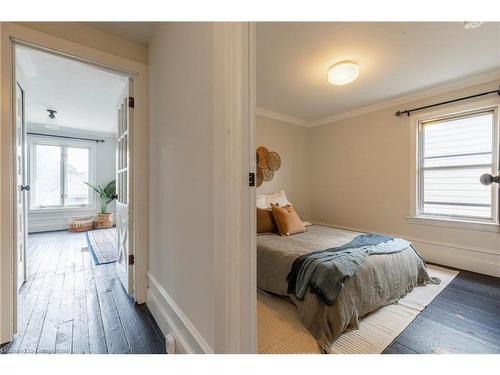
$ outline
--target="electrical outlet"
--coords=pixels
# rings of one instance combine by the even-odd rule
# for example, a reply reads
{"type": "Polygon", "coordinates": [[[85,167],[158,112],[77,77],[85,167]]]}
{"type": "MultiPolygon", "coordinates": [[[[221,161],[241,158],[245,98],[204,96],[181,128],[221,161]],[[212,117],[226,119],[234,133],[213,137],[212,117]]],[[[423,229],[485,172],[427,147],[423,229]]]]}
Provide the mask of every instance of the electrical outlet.
{"type": "Polygon", "coordinates": [[[169,334],[165,337],[166,343],[166,350],[167,354],[175,354],[176,352],[176,346],[174,337],[170,334],[169,334]]]}

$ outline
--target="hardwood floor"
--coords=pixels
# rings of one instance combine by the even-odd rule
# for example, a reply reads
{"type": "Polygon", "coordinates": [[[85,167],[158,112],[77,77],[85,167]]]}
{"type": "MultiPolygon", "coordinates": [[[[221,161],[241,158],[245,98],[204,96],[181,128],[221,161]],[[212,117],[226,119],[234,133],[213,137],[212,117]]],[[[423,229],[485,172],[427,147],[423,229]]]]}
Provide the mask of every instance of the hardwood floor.
{"type": "Polygon", "coordinates": [[[84,233],[70,233],[64,231],[29,235],[28,244],[28,279],[19,291],[19,333],[14,341],[0,350],[9,353],[165,353],[165,339],[146,305],[136,305],[123,288],[115,273],[115,263],[111,264],[95,266],[91,255],[87,249],[87,242],[84,233]]]}
{"type": "Polygon", "coordinates": [[[436,297],[396,339],[384,352],[388,354],[447,353],[500,353],[500,279],[465,271],[460,271],[459,275],[436,297]]]}
{"type": "MultiPolygon", "coordinates": [[[[21,289],[19,295],[19,333],[14,341],[0,349],[4,353],[165,353],[165,339],[146,305],[138,305],[126,294],[115,273],[113,264],[95,266],[90,253],[86,250],[87,244],[84,233],[52,232],[30,235],[28,243],[28,279],[21,289]]],[[[389,354],[404,353],[500,353],[500,279],[465,271],[461,272],[396,339],[383,353],[389,354]]]]}

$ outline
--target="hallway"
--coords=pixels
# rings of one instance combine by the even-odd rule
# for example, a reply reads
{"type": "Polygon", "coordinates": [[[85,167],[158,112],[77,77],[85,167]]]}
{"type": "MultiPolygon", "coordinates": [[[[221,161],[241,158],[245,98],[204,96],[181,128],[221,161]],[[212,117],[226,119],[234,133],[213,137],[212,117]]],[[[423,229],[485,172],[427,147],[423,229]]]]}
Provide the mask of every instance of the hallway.
{"type": "Polygon", "coordinates": [[[27,264],[29,277],[19,291],[19,334],[10,344],[0,350],[9,353],[73,353],[77,354],[92,353],[165,353],[165,339],[146,305],[138,305],[127,295],[115,273],[115,263],[96,266],[88,249],[85,233],[71,233],[63,231],[34,234],[29,235],[28,244],[27,264]]]}

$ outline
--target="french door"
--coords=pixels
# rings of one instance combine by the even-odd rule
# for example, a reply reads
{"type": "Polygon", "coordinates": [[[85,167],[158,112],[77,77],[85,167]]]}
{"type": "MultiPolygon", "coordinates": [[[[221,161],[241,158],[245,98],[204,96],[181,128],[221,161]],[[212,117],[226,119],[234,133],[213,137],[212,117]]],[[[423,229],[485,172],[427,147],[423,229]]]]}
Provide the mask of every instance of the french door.
{"type": "Polygon", "coordinates": [[[15,116],[16,132],[16,157],[15,161],[16,175],[16,218],[15,222],[16,244],[17,283],[17,290],[19,290],[26,279],[27,274],[26,265],[27,224],[26,195],[30,188],[26,181],[26,143],[24,107],[24,92],[21,86],[17,82],[16,87],[15,116]]]}
{"type": "Polygon", "coordinates": [[[131,236],[133,232],[129,230],[131,225],[129,203],[130,191],[129,187],[130,173],[130,134],[133,124],[133,106],[134,100],[133,96],[134,84],[133,80],[129,78],[129,83],[118,106],[118,135],[116,147],[117,162],[116,187],[117,198],[116,203],[116,224],[118,235],[118,260],[116,263],[116,269],[118,276],[126,291],[130,294],[134,292],[133,287],[133,269],[134,259],[131,236]]]}

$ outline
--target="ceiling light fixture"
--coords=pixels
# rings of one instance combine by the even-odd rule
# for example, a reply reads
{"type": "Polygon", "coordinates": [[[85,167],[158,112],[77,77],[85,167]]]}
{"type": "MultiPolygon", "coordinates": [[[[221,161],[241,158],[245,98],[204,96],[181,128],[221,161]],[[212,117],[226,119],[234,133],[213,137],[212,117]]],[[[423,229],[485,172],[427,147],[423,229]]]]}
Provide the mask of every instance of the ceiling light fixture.
{"type": "Polygon", "coordinates": [[[338,63],[337,63],[330,68],[328,72],[328,81],[333,85],[343,85],[348,84],[356,80],[359,74],[359,67],[357,63],[350,61],[343,61],[338,63]]]}
{"type": "Polygon", "coordinates": [[[464,27],[467,31],[468,30],[474,29],[482,25],[483,22],[477,21],[467,21],[465,22],[464,23],[464,27]]]}
{"type": "Polygon", "coordinates": [[[49,112],[48,119],[49,117],[47,124],[45,124],[45,128],[50,129],[58,129],[59,127],[57,124],[57,120],[55,115],[57,112],[56,110],[48,109],[45,111],[49,112]]]}

